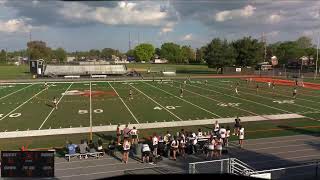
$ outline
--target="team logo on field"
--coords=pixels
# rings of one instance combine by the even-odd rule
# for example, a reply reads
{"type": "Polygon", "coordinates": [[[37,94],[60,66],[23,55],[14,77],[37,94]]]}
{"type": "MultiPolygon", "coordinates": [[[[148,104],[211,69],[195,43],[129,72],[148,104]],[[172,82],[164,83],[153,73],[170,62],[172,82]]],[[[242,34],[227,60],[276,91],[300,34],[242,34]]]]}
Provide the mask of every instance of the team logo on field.
{"type": "MultiPolygon", "coordinates": [[[[67,91],[64,93],[62,93],[62,95],[69,96],[84,96],[89,97],[90,95],[90,91],[88,90],[83,91],[75,90],[70,90],[72,91],[67,91]]],[[[113,96],[117,96],[117,94],[113,91],[91,91],[91,95],[95,97],[96,96],[102,96],[106,95],[113,96]]]]}
{"type": "Polygon", "coordinates": [[[294,104],[294,100],[285,100],[279,101],[281,100],[274,100],[276,101],[272,101],[279,104],[294,104]]]}
{"type": "Polygon", "coordinates": [[[219,103],[216,105],[223,107],[237,107],[242,103],[219,103]]]}

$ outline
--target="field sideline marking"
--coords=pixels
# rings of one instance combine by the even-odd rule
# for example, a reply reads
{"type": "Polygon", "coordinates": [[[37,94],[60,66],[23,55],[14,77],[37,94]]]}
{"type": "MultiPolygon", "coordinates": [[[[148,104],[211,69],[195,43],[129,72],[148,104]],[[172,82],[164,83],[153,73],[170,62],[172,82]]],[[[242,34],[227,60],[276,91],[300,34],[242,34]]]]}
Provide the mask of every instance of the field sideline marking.
{"type": "Polygon", "coordinates": [[[35,85],[33,84],[30,85],[23,88],[13,92],[7,95],[0,98],[0,100],[1,100],[11,95],[21,91],[29,87],[35,85]]]}
{"type": "Polygon", "coordinates": [[[28,100],[21,104],[13,110],[11,111],[3,117],[0,119],[0,121],[1,121],[8,116],[13,112],[20,108],[21,107],[25,104],[27,103],[35,97],[47,89],[44,89],[42,90],[30,98],[28,100]]]}
{"type": "Polygon", "coordinates": [[[222,117],[212,112],[197,105],[193,103],[191,103],[191,102],[177,96],[175,96],[175,95],[160,88],[155,86],[148,83],[142,82],[149,85],[150,86],[160,90],[170,95],[179,99],[192,105],[202,110],[207,112],[220,118],[222,118],[222,117]]]}
{"type": "MultiPolygon", "coordinates": [[[[205,96],[195,92],[185,89],[184,89],[185,91],[195,94],[204,98],[209,99],[216,102],[223,103],[225,103],[219,100],[214,99],[210,97],[205,96]]],[[[258,114],[250,111],[248,110],[243,109],[238,107],[232,106],[230,107],[237,109],[238,109],[238,110],[247,112],[251,114],[257,115],[258,116],[262,116],[258,114]]],[[[179,88],[175,86],[173,86],[176,88],[179,88]]]]}
{"type": "MultiPolygon", "coordinates": [[[[246,99],[239,97],[234,96],[227,94],[217,91],[209,89],[196,86],[188,84],[187,85],[195,87],[209,91],[215,92],[219,94],[220,94],[234,98],[246,101],[257,104],[268,107],[273,109],[280,110],[280,111],[292,114],[295,114],[292,112],[288,111],[278,108],[271,106],[261,103],[246,99]]],[[[179,83],[181,82],[175,81],[179,83]]]]}
{"type": "Polygon", "coordinates": [[[130,109],[119,95],[117,91],[115,89],[111,84],[109,81],[108,83],[110,86],[114,91],[122,102],[132,116],[136,121],[138,124],[139,122],[135,116],[130,109]]]}
{"type": "MultiPolygon", "coordinates": [[[[42,128],[45,123],[49,118],[51,114],[52,114],[55,109],[55,107],[53,107],[51,111],[45,119],[39,128],[39,130],[42,128]]],[[[62,99],[67,91],[70,89],[73,84],[72,82],[69,87],[66,89],[65,93],[63,93],[59,100],[58,99],[57,106],[59,103],[62,99]]]]}
{"type": "Polygon", "coordinates": [[[163,106],[152,98],[147,95],[143,92],[137,88],[131,85],[131,84],[127,84],[132,87],[144,95],[158,105],[168,112],[172,115],[178,119],[182,121],[182,118],[179,117],[175,114],[163,106]]]}
{"type": "MultiPolygon", "coordinates": [[[[261,96],[254,93],[248,93],[241,91],[243,92],[239,92],[243,94],[247,94],[262,98],[270,100],[278,100],[273,98],[261,96]]],[[[290,104],[292,105],[301,107],[310,109],[314,110],[319,111],[319,109],[317,109],[310,107],[302,105],[296,104],[290,104]]],[[[224,89],[228,89],[226,90],[233,91],[225,87],[217,87],[212,84],[208,84],[209,86],[213,86],[217,88],[224,89]]],[[[213,83],[217,85],[222,84],[220,83],[215,83],[213,82],[213,83]]],[[[211,81],[209,81],[211,82],[213,81],[211,81]]]]}

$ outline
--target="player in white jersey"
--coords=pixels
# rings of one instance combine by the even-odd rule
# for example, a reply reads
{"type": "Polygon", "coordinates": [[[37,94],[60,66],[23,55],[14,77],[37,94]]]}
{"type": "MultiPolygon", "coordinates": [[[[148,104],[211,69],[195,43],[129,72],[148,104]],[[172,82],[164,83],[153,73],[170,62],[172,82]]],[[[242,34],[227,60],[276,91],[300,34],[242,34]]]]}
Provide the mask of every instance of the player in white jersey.
{"type": "Polygon", "coordinates": [[[231,131],[229,126],[227,126],[226,131],[226,137],[225,141],[226,139],[225,143],[225,147],[228,147],[229,139],[231,131]]]}
{"type": "Polygon", "coordinates": [[[223,127],[225,126],[222,126],[219,131],[220,136],[223,142],[223,146],[224,146],[226,142],[225,143],[226,139],[225,141],[226,137],[227,130],[223,127]]]}
{"type": "Polygon", "coordinates": [[[239,134],[239,144],[240,148],[243,148],[244,134],[244,129],[241,125],[240,127],[239,134]]]}
{"type": "Polygon", "coordinates": [[[158,155],[157,151],[158,147],[159,139],[156,135],[155,133],[153,137],[152,138],[153,150],[153,154],[156,158],[158,156],[157,153],[158,155]]]}
{"type": "Polygon", "coordinates": [[[44,85],[45,90],[48,90],[48,85],[46,81],[44,85]]]}
{"type": "Polygon", "coordinates": [[[138,143],[138,131],[135,126],[134,126],[132,130],[130,132],[131,138],[131,142],[132,144],[137,143],[138,143]]]}
{"type": "Polygon", "coordinates": [[[239,94],[238,87],[236,85],[235,90],[235,92],[238,96],[239,94]]]}

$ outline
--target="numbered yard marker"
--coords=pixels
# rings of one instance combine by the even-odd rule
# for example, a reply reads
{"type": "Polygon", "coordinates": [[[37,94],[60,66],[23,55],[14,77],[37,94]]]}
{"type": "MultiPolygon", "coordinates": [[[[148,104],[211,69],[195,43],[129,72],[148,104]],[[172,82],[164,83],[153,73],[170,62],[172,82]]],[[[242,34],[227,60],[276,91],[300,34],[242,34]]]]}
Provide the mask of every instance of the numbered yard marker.
{"type": "Polygon", "coordinates": [[[216,105],[223,107],[237,107],[242,103],[219,103],[216,105]]]}
{"type": "MultiPolygon", "coordinates": [[[[99,114],[105,112],[101,109],[97,109],[93,110],[94,113],[99,114]]],[[[86,114],[90,112],[87,110],[80,110],[79,109],[78,114],[86,114]]]]}
{"type": "Polygon", "coordinates": [[[279,100],[274,100],[276,101],[272,101],[279,104],[294,104],[294,100],[281,100],[283,101],[279,100]]]}
{"type": "Polygon", "coordinates": [[[97,114],[102,113],[103,113],[103,110],[101,109],[96,109],[95,108],[94,113],[99,113],[97,114]]]}
{"type": "MultiPolygon", "coordinates": [[[[14,113],[12,114],[11,114],[7,117],[14,118],[19,117],[23,114],[19,113],[14,113]]],[[[4,117],[4,114],[0,114],[0,118],[4,117]]]]}
{"type": "MultiPolygon", "coordinates": [[[[166,109],[173,110],[179,107],[182,107],[180,106],[165,106],[166,109]]],[[[153,110],[162,110],[163,108],[157,106],[153,108],[155,109],[153,110]]]]}
{"type": "Polygon", "coordinates": [[[14,113],[10,115],[9,116],[9,117],[14,118],[21,116],[21,113],[14,113]]]}

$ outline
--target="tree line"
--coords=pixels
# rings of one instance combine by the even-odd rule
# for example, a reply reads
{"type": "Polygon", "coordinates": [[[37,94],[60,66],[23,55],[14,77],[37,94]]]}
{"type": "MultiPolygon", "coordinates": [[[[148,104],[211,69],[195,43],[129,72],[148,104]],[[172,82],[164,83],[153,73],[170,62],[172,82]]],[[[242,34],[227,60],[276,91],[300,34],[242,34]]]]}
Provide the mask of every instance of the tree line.
{"type": "Polygon", "coordinates": [[[209,43],[199,48],[194,49],[189,46],[181,45],[171,42],[163,43],[160,48],[155,48],[152,44],[146,43],[139,44],[134,48],[124,53],[112,48],[94,49],[87,51],[66,52],[62,47],[54,49],[47,46],[45,42],[41,41],[32,41],[27,43],[27,49],[25,50],[10,52],[3,50],[0,51],[0,61],[17,56],[22,56],[29,57],[32,59],[43,59],[47,61],[55,59],[59,62],[65,62],[68,56],[72,56],[79,60],[83,57],[87,59],[111,59],[113,55],[122,58],[134,59],[137,63],[143,61],[147,62],[155,58],[160,58],[168,60],[171,63],[177,64],[196,63],[207,63],[209,67],[221,68],[227,66],[253,66],[260,62],[268,60],[273,56],[277,56],[280,65],[285,64],[290,60],[293,60],[305,56],[309,58],[316,58],[316,47],[312,44],[312,40],[310,38],[303,36],[294,41],[276,42],[268,45],[261,41],[248,36],[232,41],[227,41],[226,39],[216,38],[212,39],[209,43]]]}

